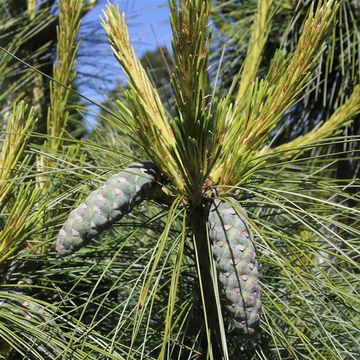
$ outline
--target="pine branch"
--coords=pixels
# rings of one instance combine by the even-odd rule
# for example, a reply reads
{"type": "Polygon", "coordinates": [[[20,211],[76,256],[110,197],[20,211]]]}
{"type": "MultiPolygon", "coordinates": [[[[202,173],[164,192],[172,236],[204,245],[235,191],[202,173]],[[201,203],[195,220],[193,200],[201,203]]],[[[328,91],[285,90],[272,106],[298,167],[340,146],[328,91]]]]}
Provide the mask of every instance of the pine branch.
{"type": "Polygon", "coordinates": [[[208,65],[211,35],[208,29],[209,14],[212,2],[208,0],[204,1],[190,0],[179,1],[179,6],[175,0],[170,0],[171,18],[170,18],[173,34],[172,46],[174,51],[175,69],[171,82],[176,101],[177,116],[174,121],[173,126],[179,157],[178,166],[182,168],[188,192],[194,203],[198,202],[201,196],[202,186],[209,173],[209,157],[212,153],[213,144],[212,139],[214,124],[208,112],[209,94],[208,65]]]}
{"type": "MultiPolygon", "coordinates": [[[[59,4],[59,24],[57,27],[57,40],[56,59],[53,68],[53,79],[55,80],[50,82],[50,104],[48,108],[47,121],[47,130],[48,138],[43,145],[43,153],[37,156],[36,161],[37,171],[38,172],[36,186],[38,192],[50,193],[55,197],[55,193],[52,187],[53,184],[45,180],[42,174],[46,173],[48,169],[55,166],[54,155],[61,149],[64,139],[64,135],[69,116],[69,97],[72,85],[76,76],[75,61],[76,56],[79,46],[76,41],[80,26],[80,20],[84,5],[84,0],[58,0],[59,4]],[[51,157],[47,157],[46,154],[51,154],[51,157]]],[[[48,219],[56,216],[57,210],[48,212],[44,217],[39,220],[37,226],[41,227],[48,219]]],[[[48,232],[42,241],[45,244],[51,236],[53,236],[52,232],[48,232]]],[[[42,204],[35,204],[38,211],[42,206],[42,204]]],[[[45,251],[45,248],[40,246],[38,251],[45,251]]]]}
{"type": "Polygon", "coordinates": [[[307,81],[317,61],[321,45],[324,38],[330,29],[338,7],[338,1],[334,0],[328,0],[324,4],[322,0],[315,11],[312,4],[307,20],[304,25],[303,31],[296,48],[287,67],[279,77],[275,79],[274,83],[269,83],[269,86],[264,97],[259,115],[249,120],[243,128],[244,132],[241,136],[244,140],[239,153],[242,153],[259,146],[266,138],[270,130],[274,128],[284,113],[297,99],[304,85],[307,81]]]}
{"type": "Polygon", "coordinates": [[[10,209],[10,213],[3,228],[0,232],[0,263],[2,263],[22,245],[29,236],[29,233],[41,218],[42,207],[37,207],[34,212],[34,203],[39,200],[40,192],[37,188],[34,189],[33,183],[29,182],[26,186],[21,186],[14,201],[11,205],[10,209]]]}
{"type": "Polygon", "coordinates": [[[327,121],[322,124],[319,124],[316,128],[304,135],[300,136],[289,142],[278,146],[274,148],[265,148],[259,152],[260,156],[278,153],[283,158],[291,156],[303,148],[310,146],[315,143],[330,136],[338,130],[354,117],[360,113],[360,85],[356,85],[353,92],[346,102],[335,111],[327,121]]]}
{"type": "Polygon", "coordinates": [[[145,129],[149,125],[151,129],[147,131],[152,138],[151,130],[157,135],[164,139],[164,142],[170,145],[174,144],[173,136],[166,117],[165,111],[161,103],[158,93],[152,85],[149,78],[137,57],[133,48],[130,43],[129,36],[125,19],[125,14],[121,14],[119,10],[114,5],[109,4],[104,14],[104,19],[102,19],[102,24],[108,36],[109,41],[113,50],[114,54],[122,66],[128,78],[131,89],[131,95],[136,94],[139,98],[144,109],[149,117],[146,124],[134,124],[136,135],[141,136],[140,132],[145,129]]]}
{"type": "Polygon", "coordinates": [[[53,71],[53,77],[55,81],[50,82],[50,105],[48,110],[47,129],[50,138],[47,143],[46,147],[52,152],[56,152],[62,141],[61,137],[63,136],[67,123],[69,115],[67,111],[68,105],[68,98],[71,91],[67,88],[72,86],[76,73],[74,66],[75,58],[79,47],[76,43],[76,40],[80,25],[80,18],[83,7],[83,0],[59,0],[60,11],[59,14],[59,24],[57,28],[57,37],[58,43],[57,45],[56,60],[53,71]]]}
{"type": "Polygon", "coordinates": [[[203,116],[207,101],[206,97],[209,93],[208,78],[207,72],[208,64],[210,41],[210,36],[208,32],[208,25],[211,1],[207,0],[203,1],[189,0],[180,1],[179,7],[176,0],[170,0],[171,15],[170,19],[173,33],[173,39],[172,44],[176,69],[172,79],[172,85],[176,98],[178,111],[178,115],[184,123],[184,128],[192,135],[195,131],[197,124],[203,116]]]}
{"type": "Polygon", "coordinates": [[[159,167],[163,169],[169,179],[172,179],[175,184],[179,189],[183,188],[172,156],[175,146],[174,136],[168,122],[166,114],[156,90],[152,85],[149,78],[137,57],[133,48],[130,43],[125,17],[114,5],[109,4],[104,14],[104,19],[102,19],[102,24],[106,32],[114,54],[122,66],[128,79],[130,88],[126,95],[129,105],[128,111],[123,103],[119,104],[122,112],[132,112],[132,120],[128,125],[130,129],[141,141],[145,150],[159,167]]]}
{"type": "Polygon", "coordinates": [[[245,173],[253,172],[256,168],[252,162],[257,150],[267,139],[269,133],[281,119],[286,110],[290,108],[296,101],[309,78],[321,52],[321,46],[324,38],[329,32],[339,4],[337,0],[320,1],[316,8],[312,5],[297,46],[291,56],[287,66],[282,66],[275,75],[272,70],[270,78],[253,83],[246,97],[244,110],[239,113],[235,105],[233,125],[225,139],[224,144],[225,149],[223,158],[219,160],[219,164],[212,174],[215,179],[223,178],[222,182],[229,184],[236,184],[245,173]],[[240,144],[234,152],[234,143],[240,144]],[[226,169],[223,173],[222,169],[226,169]]]}
{"type": "Polygon", "coordinates": [[[207,231],[207,219],[209,208],[201,205],[192,209],[191,219],[193,232],[194,249],[196,257],[196,261],[199,283],[205,322],[205,327],[207,334],[207,350],[210,354],[210,359],[219,360],[224,359],[224,354],[225,350],[224,345],[221,340],[221,312],[218,307],[217,296],[218,289],[215,285],[213,270],[211,264],[213,260],[210,248],[209,237],[207,231]]]}
{"type": "Polygon", "coordinates": [[[22,101],[18,105],[14,104],[12,112],[7,120],[5,135],[1,148],[0,157],[0,209],[5,205],[7,197],[13,194],[13,188],[16,183],[16,175],[17,168],[20,164],[28,141],[37,119],[34,118],[33,113],[33,109],[28,110],[28,106],[22,101]]]}
{"type": "Polygon", "coordinates": [[[92,9],[98,4],[98,0],[89,0],[84,4],[83,13],[87,13],[88,12],[92,9]]]}
{"type": "Polygon", "coordinates": [[[236,104],[240,103],[248,90],[251,84],[256,78],[258,69],[260,65],[264,48],[270,31],[272,14],[271,8],[272,6],[273,0],[265,0],[263,1],[258,1],[257,11],[252,28],[252,32],[247,53],[241,73],[240,84],[236,98],[235,103],[236,104]]]}
{"type": "Polygon", "coordinates": [[[0,33],[1,43],[0,56],[0,81],[1,85],[0,100],[2,104],[1,112],[4,113],[9,109],[4,104],[8,104],[11,112],[11,107],[10,102],[19,102],[27,97],[26,88],[33,82],[34,74],[30,71],[24,71],[20,63],[14,61],[12,54],[20,54],[20,51],[25,60],[29,61],[34,58],[39,56],[44,55],[45,46],[35,51],[33,50],[29,53],[23,51],[29,44],[41,31],[42,28],[53,19],[47,14],[43,14],[34,21],[29,20],[25,13],[24,17],[12,18],[8,8],[9,4],[3,3],[1,8],[0,17],[0,33]]]}

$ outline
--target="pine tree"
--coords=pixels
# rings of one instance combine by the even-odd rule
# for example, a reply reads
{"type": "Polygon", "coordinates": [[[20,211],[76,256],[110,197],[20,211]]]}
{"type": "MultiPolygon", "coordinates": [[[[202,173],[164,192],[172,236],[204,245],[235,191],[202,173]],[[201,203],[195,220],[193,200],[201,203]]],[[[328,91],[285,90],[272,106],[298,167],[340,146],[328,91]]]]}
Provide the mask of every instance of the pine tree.
{"type": "MultiPolygon", "coordinates": [[[[287,113],[314,84],[313,75],[321,58],[327,56],[324,46],[336,24],[340,4],[337,0],[319,1],[308,9],[296,46],[287,52],[277,50],[260,78],[258,73],[271,25],[269,18],[277,8],[272,1],[258,1],[243,67],[234,75],[230,88],[221,89],[221,63],[215,72],[210,68],[211,29],[209,25],[212,1],[170,0],[174,66],[171,82],[175,106],[168,111],[131,46],[124,15],[111,3],[104,12],[102,23],[114,53],[128,78],[126,101],[120,99],[106,126],[113,131],[99,136],[96,141],[83,140],[80,148],[65,149],[63,128],[55,121],[66,119],[68,103],[53,93],[53,104],[48,113],[53,131],[42,153],[47,155],[46,168],[59,170],[63,161],[70,168],[62,177],[41,173],[34,183],[45,181],[45,189],[55,189],[46,203],[47,217],[35,216],[32,224],[26,214],[42,210],[39,196],[32,195],[25,208],[26,225],[13,234],[28,242],[27,230],[37,224],[30,235],[39,240],[50,228],[51,232],[40,244],[41,251],[7,253],[6,290],[1,298],[12,296],[11,287],[17,290],[15,297],[29,299],[46,310],[46,318],[34,318],[35,330],[23,321],[20,333],[15,330],[23,316],[11,317],[7,309],[0,313],[7,322],[0,330],[4,356],[14,353],[34,358],[48,358],[40,346],[46,344],[58,356],[65,358],[162,359],[200,358],[221,359],[298,359],[357,358],[355,313],[358,308],[357,273],[359,212],[345,203],[350,200],[358,203],[358,197],[345,192],[348,186],[359,183],[357,179],[349,179],[338,185],[331,165],[341,159],[331,146],[339,142],[348,145],[359,140],[357,136],[341,135],[341,129],[360,113],[360,85],[355,85],[326,121],[300,136],[274,145],[274,135],[287,113]],[[155,170],[147,178],[122,166],[135,160],[155,170]],[[58,255],[69,255],[59,259],[48,247],[57,238],[58,255]],[[131,140],[133,153],[129,153],[129,140],[115,134],[125,129],[131,140]],[[19,284],[19,275],[24,273],[28,271],[28,285],[19,284]],[[98,181],[97,174],[106,182],[97,190],[90,192],[98,181]],[[19,286],[29,291],[32,295],[20,295],[19,286]],[[49,186],[53,179],[61,183],[55,188],[49,186]],[[151,200],[140,204],[144,194],[151,200]]],[[[64,22],[65,33],[73,35],[78,27],[78,19],[64,22]]],[[[64,38],[59,40],[58,57],[69,46],[64,38]]],[[[8,217],[1,235],[3,240],[12,227],[8,217]]],[[[68,74],[73,65],[67,62],[57,76],[68,74]]],[[[15,119],[25,118],[25,108],[12,112],[15,119]]],[[[62,12],[72,2],[63,0],[62,12]]],[[[19,131],[17,143],[27,134],[19,131]]],[[[72,75],[61,82],[71,84],[72,75]]],[[[76,37],[70,36],[73,45],[76,37]]]]}

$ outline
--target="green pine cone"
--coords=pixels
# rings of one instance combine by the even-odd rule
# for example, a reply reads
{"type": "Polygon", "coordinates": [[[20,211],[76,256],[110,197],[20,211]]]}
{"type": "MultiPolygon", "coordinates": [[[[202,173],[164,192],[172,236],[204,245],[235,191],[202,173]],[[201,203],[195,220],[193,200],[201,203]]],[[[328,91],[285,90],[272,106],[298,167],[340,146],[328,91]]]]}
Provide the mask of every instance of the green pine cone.
{"type": "MultiPolygon", "coordinates": [[[[0,296],[0,306],[3,311],[7,311],[15,314],[27,320],[31,320],[38,323],[44,323],[50,325],[54,325],[54,321],[52,320],[52,316],[50,312],[49,312],[44,308],[35,302],[30,300],[22,300],[14,298],[4,298],[0,296]]],[[[14,292],[13,294],[21,296],[22,294],[18,294],[14,292]]]]}
{"type": "Polygon", "coordinates": [[[234,198],[229,197],[226,201],[215,200],[211,206],[208,219],[209,225],[209,236],[212,242],[212,249],[217,265],[219,280],[222,285],[227,301],[226,306],[233,316],[235,327],[241,329],[245,334],[250,335],[254,334],[259,325],[261,304],[260,300],[261,294],[259,283],[258,264],[257,264],[255,248],[253,242],[253,237],[250,231],[248,222],[245,216],[246,213],[244,209],[240,208],[234,198]]]}
{"type": "MultiPolygon", "coordinates": [[[[35,348],[41,358],[55,358],[56,356],[49,344],[40,340],[33,335],[31,329],[48,328],[48,332],[49,338],[54,337],[50,329],[54,328],[55,324],[54,318],[54,314],[49,311],[34,301],[29,297],[25,297],[23,294],[15,292],[0,292],[0,323],[4,325],[5,333],[8,326],[17,332],[17,338],[21,341],[27,341],[28,348],[35,348]]],[[[7,353],[11,351],[11,343],[10,341],[5,345],[6,337],[1,339],[0,340],[0,355],[3,351],[7,353]]],[[[21,349],[21,351],[26,351],[25,344],[21,349]]]]}
{"type": "Polygon", "coordinates": [[[82,204],[70,213],[68,218],[61,229],[56,242],[56,250],[59,256],[64,256],[72,253],[82,247],[84,243],[88,243],[90,239],[99,234],[113,223],[132,211],[133,207],[142,202],[144,198],[150,196],[154,189],[159,176],[154,164],[148,162],[146,163],[135,163],[130,166],[121,172],[112,176],[108,181],[97,190],[93,191],[82,204]]]}

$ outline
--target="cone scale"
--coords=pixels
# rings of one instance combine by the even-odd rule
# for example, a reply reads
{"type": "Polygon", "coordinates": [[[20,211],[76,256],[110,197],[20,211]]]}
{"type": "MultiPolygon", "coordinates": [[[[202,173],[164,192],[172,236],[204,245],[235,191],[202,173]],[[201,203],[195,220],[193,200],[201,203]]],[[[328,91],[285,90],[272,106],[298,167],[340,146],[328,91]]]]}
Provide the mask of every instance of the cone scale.
{"type": "Polygon", "coordinates": [[[253,335],[256,331],[259,325],[261,304],[260,299],[261,294],[259,282],[258,264],[256,258],[256,254],[252,236],[248,222],[245,216],[246,212],[239,206],[234,198],[228,197],[226,201],[218,200],[214,200],[211,206],[208,219],[209,231],[209,236],[212,243],[212,247],[213,255],[216,261],[219,280],[222,286],[226,299],[226,306],[232,315],[235,327],[239,328],[247,335],[253,335]]]}
{"type": "Polygon", "coordinates": [[[134,207],[139,204],[147,197],[151,196],[154,190],[159,177],[155,167],[152,163],[134,163],[119,173],[114,175],[103,185],[98,189],[92,192],[82,204],[70,213],[68,218],[60,230],[55,247],[59,257],[71,254],[87,243],[95,236],[99,234],[105,229],[111,226],[114,222],[119,220],[125,215],[131,212],[134,207]]]}

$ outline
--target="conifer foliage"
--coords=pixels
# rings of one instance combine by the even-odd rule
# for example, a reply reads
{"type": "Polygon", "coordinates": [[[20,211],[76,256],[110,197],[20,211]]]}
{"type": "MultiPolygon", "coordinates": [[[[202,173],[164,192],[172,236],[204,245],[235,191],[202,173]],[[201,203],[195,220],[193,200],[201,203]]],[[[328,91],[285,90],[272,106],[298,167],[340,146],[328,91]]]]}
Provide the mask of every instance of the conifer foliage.
{"type": "MultiPolygon", "coordinates": [[[[58,45],[47,115],[47,135],[44,139],[34,132],[36,120],[32,109],[22,102],[15,104],[2,133],[0,199],[0,208],[3,224],[0,230],[0,257],[3,289],[0,294],[0,353],[3,358],[126,359],[356,359],[360,356],[356,343],[358,328],[354,314],[360,310],[358,288],[359,230],[358,194],[346,192],[348,187],[358,185],[358,178],[335,180],[333,166],[350,154],[356,157],[359,137],[343,132],[360,114],[360,85],[355,83],[330,115],[310,131],[277,145],[275,141],[279,128],[288,126],[285,119],[316,84],[316,74],[322,61],[332,61],[332,52],[326,50],[325,44],[346,39],[351,58],[358,59],[359,33],[354,30],[351,38],[335,31],[345,1],[327,0],[312,2],[308,8],[296,44],[290,49],[282,47],[273,52],[271,60],[263,58],[276,13],[281,10],[276,0],[257,0],[243,64],[223,91],[222,56],[217,64],[211,58],[212,38],[220,35],[210,27],[212,14],[231,14],[228,25],[234,22],[231,2],[216,7],[211,0],[169,0],[170,20],[173,34],[172,101],[164,101],[137,57],[130,41],[125,16],[117,6],[108,3],[101,20],[113,52],[128,78],[127,89],[114,111],[103,108],[101,129],[95,129],[89,138],[79,141],[66,132],[66,125],[72,116],[70,95],[76,75],[77,34],[83,10],[95,3],[69,0],[59,0],[58,45]],[[341,156],[333,149],[340,144],[344,147],[341,156]]],[[[36,18],[36,2],[28,1],[30,18],[36,18]]],[[[11,48],[5,51],[11,57],[11,48]]]]}

